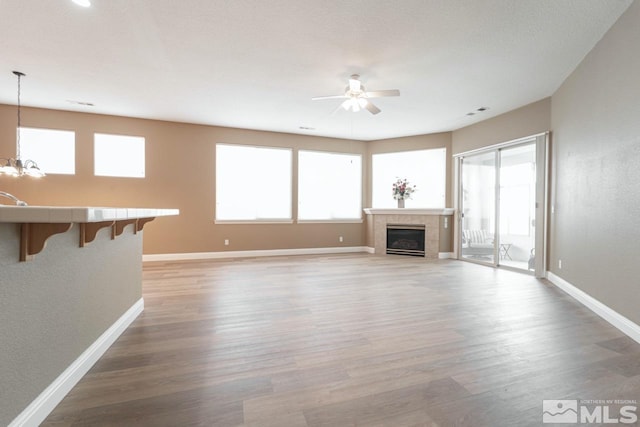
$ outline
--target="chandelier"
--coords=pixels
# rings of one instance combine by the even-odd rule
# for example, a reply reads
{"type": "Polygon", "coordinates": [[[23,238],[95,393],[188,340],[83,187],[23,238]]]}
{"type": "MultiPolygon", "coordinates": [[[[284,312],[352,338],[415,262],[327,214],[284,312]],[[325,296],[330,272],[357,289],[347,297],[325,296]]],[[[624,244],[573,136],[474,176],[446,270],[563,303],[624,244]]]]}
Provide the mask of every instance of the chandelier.
{"type": "Polygon", "coordinates": [[[31,160],[22,160],[20,156],[20,145],[21,123],[21,77],[25,76],[24,72],[14,71],[12,73],[18,77],[18,93],[17,116],[17,131],[16,158],[0,158],[0,174],[4,174],[14,176],[22,176],[26,175],[34,177],[42,177],[46,175],[42,172],[35,161],[31,160]]]}

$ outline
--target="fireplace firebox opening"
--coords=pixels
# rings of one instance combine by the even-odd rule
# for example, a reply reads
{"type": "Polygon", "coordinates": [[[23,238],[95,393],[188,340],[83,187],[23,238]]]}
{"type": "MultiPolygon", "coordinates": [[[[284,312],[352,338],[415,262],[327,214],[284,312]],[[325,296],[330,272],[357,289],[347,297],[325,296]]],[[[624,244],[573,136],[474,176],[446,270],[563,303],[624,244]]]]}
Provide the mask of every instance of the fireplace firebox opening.
{"type": "Polygon", "coordinates": [[[391,254],[415,256],[425,257],[425,234],[426,230],[424,225],[387,224],[387,236],[386,253],[391,254]]]}

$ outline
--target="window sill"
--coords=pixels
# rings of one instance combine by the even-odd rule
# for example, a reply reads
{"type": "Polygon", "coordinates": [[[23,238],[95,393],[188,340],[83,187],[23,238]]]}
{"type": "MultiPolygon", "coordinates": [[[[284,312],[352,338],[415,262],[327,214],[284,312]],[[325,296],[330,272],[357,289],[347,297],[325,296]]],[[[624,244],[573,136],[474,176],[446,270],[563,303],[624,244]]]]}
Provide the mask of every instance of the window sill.
{"type": "Polygon", "coordinates": [[[220,224],[233,225],[244,224],[242,225],[249,224],[293,224],[293,220],[289,219],[285,220],[214,220],[214,224],[220,224]]]}
{"type": "Polygon", "coordinates": [[[315,220],[310,220],[298,219],[296,222],[300,224],[325,224],[348,223],[363,223],[363,219],[337,219],[315,220]]]}

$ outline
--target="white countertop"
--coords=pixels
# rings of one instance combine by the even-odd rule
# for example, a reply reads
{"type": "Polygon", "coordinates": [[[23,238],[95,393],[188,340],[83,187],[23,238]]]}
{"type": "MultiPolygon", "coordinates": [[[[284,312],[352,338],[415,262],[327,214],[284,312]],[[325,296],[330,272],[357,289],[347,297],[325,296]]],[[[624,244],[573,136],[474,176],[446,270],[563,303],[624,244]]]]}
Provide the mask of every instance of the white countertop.
{"type": "Polygon", "coordinates": [[[64,207],[42,206],[22,206],[0,205],[0,223],[82,223],[132,219],[179,215],[179,209],[126,208],[98,207],[64,207]]]}
{"type": "Polygon", "coordinates": [[[454,215],[454,208],[434,209],[425,209],[403,208],[388,208],[384,209],[376,208],[365,208],[364,211],[366,214],[375,215],[454,215]]]}

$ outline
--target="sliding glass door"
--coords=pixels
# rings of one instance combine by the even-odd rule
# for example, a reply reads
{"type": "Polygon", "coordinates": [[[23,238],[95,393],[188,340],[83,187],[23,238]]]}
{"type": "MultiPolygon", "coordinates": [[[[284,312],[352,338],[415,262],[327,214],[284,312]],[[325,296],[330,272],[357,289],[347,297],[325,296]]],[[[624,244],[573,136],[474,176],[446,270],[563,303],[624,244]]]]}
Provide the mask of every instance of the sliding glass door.
{"type": "Polygon", "coordinates": [[[460,258],[475,262],[533,272],[538,276],[544,275],[546,207],[546,156],[547,134],[536,136],[457,156],[459,172],[458,179],[458,208],[460,212],[458,250],[460,258]]]}
{"type": "Polygon", "coordinates": [[[496,152],[489,152],[469,156],[462,159],[462,184],[461,199],[462,203],[461,210],[462,227],[461,240],[461,254],[463,258],[470,259],[478,262],[494,264],[496,257],[495,220],[495,194],[496,172],[496,152]]]}
{"type": "Polygon", "coordinates": [[[500,159],[499,192],[499,264],[525,270],[534,270],[533,260],[535,255],[536,155],[536,147],[534,142],[523,145],[499,150],[500,159]]]}

